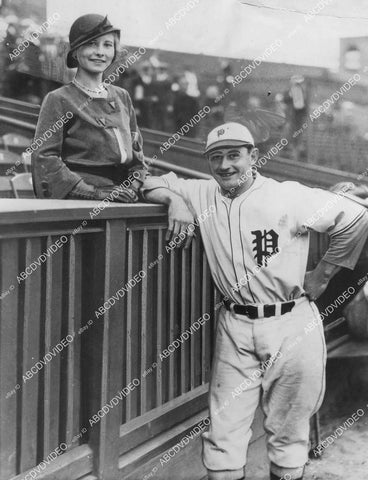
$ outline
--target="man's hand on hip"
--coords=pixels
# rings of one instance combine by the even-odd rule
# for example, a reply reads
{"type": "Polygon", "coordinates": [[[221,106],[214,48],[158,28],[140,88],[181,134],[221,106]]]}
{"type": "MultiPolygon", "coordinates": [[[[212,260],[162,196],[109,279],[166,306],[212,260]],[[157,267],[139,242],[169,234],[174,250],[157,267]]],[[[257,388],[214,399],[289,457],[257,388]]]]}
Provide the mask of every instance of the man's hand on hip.
{"type": "Polygon", "coordinates": [[[315,301],[325,290],[328,284],[328,279],[327,281],[320,276],[316,270],[314,270],[306,273],[304,282],[304,286],[305,292],[307,296],[311,301],[315,301]]]}
{"type": "Polygon", "coordinates": [[[340,269],[340,267],[327,262],[322,259],[318,264],[315,269],[306,273],[304,282],[304,286],[305,292],[308,297],[311,301],[315,301],[326,289],[330,280],[340,269]]]}

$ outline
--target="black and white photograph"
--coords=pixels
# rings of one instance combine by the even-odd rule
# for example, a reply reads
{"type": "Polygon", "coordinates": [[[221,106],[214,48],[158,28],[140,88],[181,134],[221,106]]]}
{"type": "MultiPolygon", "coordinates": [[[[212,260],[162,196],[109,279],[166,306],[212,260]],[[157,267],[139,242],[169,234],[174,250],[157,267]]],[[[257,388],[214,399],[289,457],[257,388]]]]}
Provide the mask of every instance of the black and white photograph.
{"type": "Polygon", "coordinates": [[[361,0],[0,0],[0,480],[368,480],[368,2],[361,0]]]}

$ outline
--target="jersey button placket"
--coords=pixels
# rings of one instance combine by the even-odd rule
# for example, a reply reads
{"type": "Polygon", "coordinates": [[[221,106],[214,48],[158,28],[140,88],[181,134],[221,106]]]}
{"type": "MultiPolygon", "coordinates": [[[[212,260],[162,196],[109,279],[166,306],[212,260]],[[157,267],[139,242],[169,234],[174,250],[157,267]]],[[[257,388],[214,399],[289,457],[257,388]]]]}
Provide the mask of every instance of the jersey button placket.
{"type": "MultiPolygon", "coordinates": [[[[238,198],[234,198],[231,203],[229,210],[229,222],[232,254],[233,264],[234,269],[237,282],[239,283],[240,280],[246,278],[246,272],[243,265],[243,249],[241,239],[241,233],[239,221],[239,207],[240,203],[238,198]]],[[[241,290],[236,294],[241,298],[240,303],[246,303],[244,299],[241,294],[241,290]]]]}

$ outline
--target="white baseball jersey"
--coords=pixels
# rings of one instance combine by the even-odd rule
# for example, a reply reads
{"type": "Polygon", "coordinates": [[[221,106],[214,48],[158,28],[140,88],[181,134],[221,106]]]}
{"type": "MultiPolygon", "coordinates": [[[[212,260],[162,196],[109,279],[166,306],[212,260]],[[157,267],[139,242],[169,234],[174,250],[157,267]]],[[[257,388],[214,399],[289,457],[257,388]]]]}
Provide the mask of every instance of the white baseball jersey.
{"type": "Polygon", "coordinates": [[[237,303],[244,304],[267,304],[299,298],[304,291],[303,287],[309,248],[309,229],[328,233],[330,237],[330,246],[323,259],[330,263],[349,268],[354,268],[368,234],[368,215],[366,209],[339,195],[320,189],[307,187],[292,181],[280,182],[257,174],[254,182],[249,189],[237,197],[231,198],[222,195],[220,187],[215,180],[180,179],[173,172],[159,177],[152,177],[146,180],[142,190],[149,190],[163,186],[182,196],[198,216],[210,208],[211,212],[200,224],[201,235],[214,281],[222,294],[237,303]]]}

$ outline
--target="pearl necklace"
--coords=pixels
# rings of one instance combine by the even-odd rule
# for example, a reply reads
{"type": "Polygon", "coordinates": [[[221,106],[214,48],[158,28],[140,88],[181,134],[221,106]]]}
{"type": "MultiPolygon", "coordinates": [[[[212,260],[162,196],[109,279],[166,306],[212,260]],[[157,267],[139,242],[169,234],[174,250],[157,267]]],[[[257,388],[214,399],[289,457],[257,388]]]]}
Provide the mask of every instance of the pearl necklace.
{"type": "Polygon", "coordinates": [[[105,95],[107,91],[107,90],[104,86],[100,87],[98,87],[95,89],[91,89],[88,87],[80,83],[74,78],[72,82],[73,83],[78,87],[83,90],[87,92],[89,92],[95,95],[105,95]]]}

